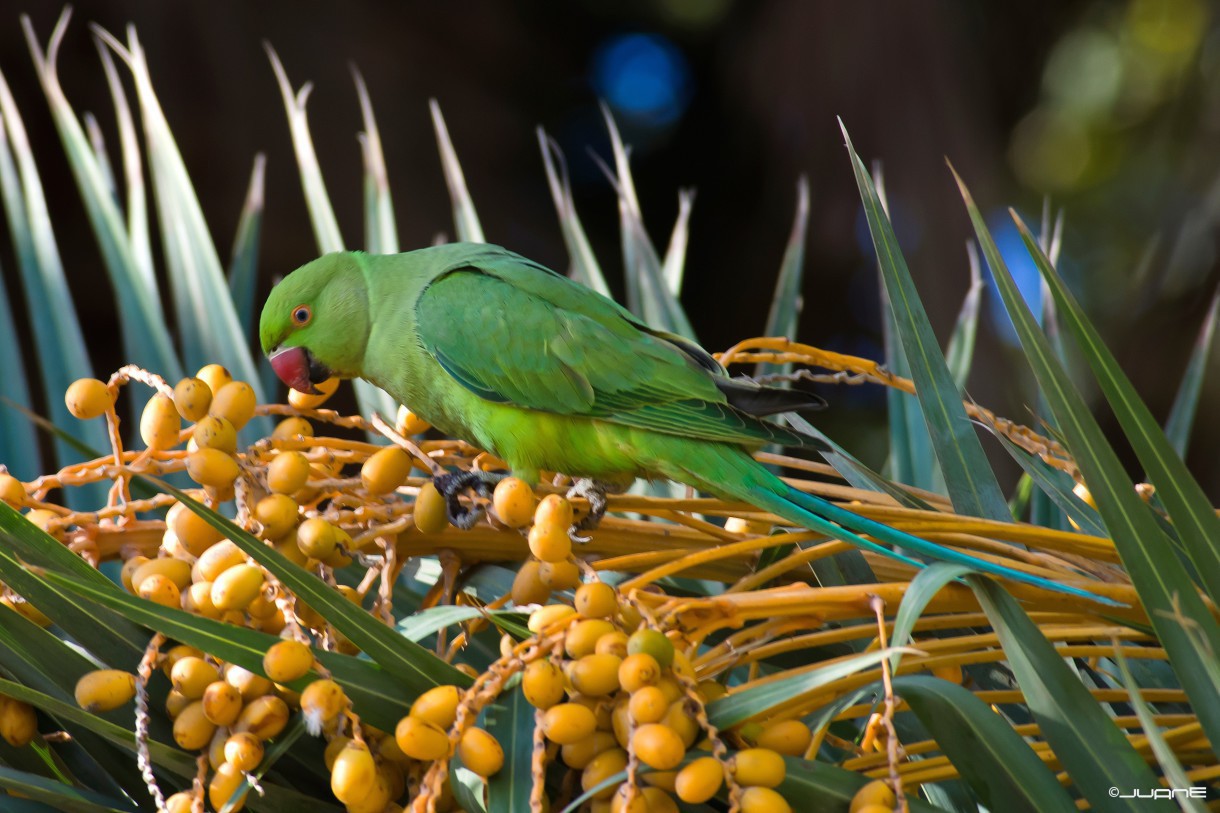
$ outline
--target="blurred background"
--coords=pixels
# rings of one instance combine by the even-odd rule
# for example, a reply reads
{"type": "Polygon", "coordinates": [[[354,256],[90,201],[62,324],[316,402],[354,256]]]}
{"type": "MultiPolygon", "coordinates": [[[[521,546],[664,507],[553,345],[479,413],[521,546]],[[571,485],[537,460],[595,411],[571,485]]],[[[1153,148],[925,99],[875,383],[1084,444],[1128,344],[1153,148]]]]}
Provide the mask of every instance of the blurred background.
{"type": "MultiPolygon", "coordinates": [[[[596,102],[604,98],[630,144],[637,189],[654,242],[664,247],[676,215],[679,188],[696,189],[683,301],[702,344],[715,351],[761,332],[793,216],[798,176],[807,175],[812,192],[800,340],[837,351],[882,358],[877,274],[837,116],[843,119],[864,161],[880,160],[898,235],[937,334],[946,339],[967,289],[969,224],[944,160],[951,159],[1014,257],[1013,271],[1036,289],[1036,270],[1019,260],[1019,243],[1004,210],[1011,205],[1036,224],[1046,198],[1066,212],[1061,268],[1156,415],[1166,415],[1220,274],[1216,251],[1220,210],[1220,9],[1205,0],[1063,0],[1017,4],[688,0],[593,0],[346,3],[89,0],[78,3],[60,58],[60,75],[73,106],[96,114],[114,151],[114,114],[88,23],[121,35],[128,22],[139,30],[157,91],[223,255],[227,256],[256,152],[267,154],[267,201],[260,262],[261,289],[316,255],[283,109],[262,42],[275,46],[294,85],[314,83],[309,109],[313,137],[344,236],[353,249],[362,243],[360,114],[350,66],[363,71],[380,127],[403,247],[425,246],[453,226],[426,102],[434,96],[441,105],[488,238],[563,271],[568,263],[542,168],[535,128],[544,127],[568,157],[577,208],[612,286],[621,286],[615,193],[592,156],[610,160],[609,144],[596,102]]],[[[112,294],[22,37],[18,15],[27,14],[44,42],[61,10],[56,2],[0,2],[0,64],[30,131],[70,282],[99,375],[123,363],[112,294]]],[[[1035,393],[989,292],[969,395],[1017,421],[1028,422],[1035,393]]],[[[822,388],[831,405],[819,425],[871,464],[884,461],[883,393],[874,388],[822,388]]],[[[1220,377],[1214,369],[1204,391],[1189,462],[1220,500],[1220,428],[1208,418],[1220,410],[1220,377]]],[[[0,266],[13,303],[22,302],[8,234],[0,228],[0,266]]]]}

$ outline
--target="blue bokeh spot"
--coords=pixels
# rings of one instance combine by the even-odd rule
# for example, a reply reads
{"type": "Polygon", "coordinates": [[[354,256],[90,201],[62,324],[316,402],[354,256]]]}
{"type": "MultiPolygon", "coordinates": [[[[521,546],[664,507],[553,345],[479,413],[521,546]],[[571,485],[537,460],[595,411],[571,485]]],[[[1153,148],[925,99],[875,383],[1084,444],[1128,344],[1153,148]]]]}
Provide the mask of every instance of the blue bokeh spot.
{"type": "Polygon", "coordinates": [[[665,126],[677,120],[688,106],[690,88],[690,71],[684,56],[669,40],[654,34],[633,33],[614,36],[606,41],[594,55],[592,77],[595,90],[617,112],[651,126],[665,126]]]}
{"type": "MultiPolygon", "coordinates": [[[[1022,297],[1038,323],[1042,323],[1043,309],[1041,275],[1033,258],[1025,246],[1019,231],[1005,209],[993,213],[986,219],[1000,254],[1022,297]]],[[[1010,344],[1018,345],[1019,341],[1014,327],[996,287],[994,273],[983,258],[985,284],[992,290],[988,292],[988,305],[998,337],[1010,344]]]]}

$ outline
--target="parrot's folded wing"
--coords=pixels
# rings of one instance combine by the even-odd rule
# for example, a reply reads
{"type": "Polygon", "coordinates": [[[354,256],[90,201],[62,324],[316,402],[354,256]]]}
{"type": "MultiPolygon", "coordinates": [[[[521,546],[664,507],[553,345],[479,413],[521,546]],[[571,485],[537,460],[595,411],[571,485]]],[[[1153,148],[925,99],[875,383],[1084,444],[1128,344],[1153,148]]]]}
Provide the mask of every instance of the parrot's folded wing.
{"type": "Polygon", "coordinates": [[[686,347],[648,330],[615,303],[578,284],[532,264],[504,262],[489,268],[469,266],[455,269],[435,279],[420,296],[416,310],[417,330],[424,346],[456,382],[483,399],[559,414],[588,417],[628,426],[694,438],[752,445],[772,442],[795,446],[821,445],[814,439],[766,421],[731,403],[720,385],[732,380],[709,369],[702,358],[693,357],[686,347]]]}

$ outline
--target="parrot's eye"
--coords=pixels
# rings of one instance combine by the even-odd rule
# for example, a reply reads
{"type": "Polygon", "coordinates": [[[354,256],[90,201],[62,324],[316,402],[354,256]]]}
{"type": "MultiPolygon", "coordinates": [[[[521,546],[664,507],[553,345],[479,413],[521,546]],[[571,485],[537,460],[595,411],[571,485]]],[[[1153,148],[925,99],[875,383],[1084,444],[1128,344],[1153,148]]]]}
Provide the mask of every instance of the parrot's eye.
{"type": "Polygon", "coordinates": [[[294,324],[299,327],[303,327],[309,323],[312,317],[312,309],[307,305],[302,304],[293,309],[291,317],[294,324]]]}

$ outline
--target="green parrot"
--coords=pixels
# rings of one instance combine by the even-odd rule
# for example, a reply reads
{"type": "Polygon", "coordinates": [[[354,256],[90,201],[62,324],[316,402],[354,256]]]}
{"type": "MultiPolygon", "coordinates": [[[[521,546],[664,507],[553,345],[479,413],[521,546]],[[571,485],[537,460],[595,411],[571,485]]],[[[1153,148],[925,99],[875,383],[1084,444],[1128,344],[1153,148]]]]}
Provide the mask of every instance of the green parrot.
{"type": "MultiPolygon", "coordinates": [[[[392,255],[341,252],[328,254],[297,269],[272,289],[260,318],[260,341],[277,375],[290,387],[308,393],[329,377],[366,378],[444,432],[486,449],[510,464],[513,475],[535,485],[544,469],[621,487],[639,477],[668,478],[727,499],[745,501],[797,525],[920,566],[909,554],[969,565],[976,570],[1112,604],[1095,594],[1006,567],[907,534],[790,487],[749,454],[766,443],[817,449],[821,441],[762,419],[769,415],[821,406],[814,396],[731,377],[709,353],[687,339],[650,328],[615,302],[541,265],[493,244],[453,243],[392,255]],[[862,533],[905,551],[899,553],[863,537],[862,533]]],[[[480,474],[461,473],[438,481],[456,522],[473,522],[458,506],[457,490],[489,487],[480,474]]]]}

